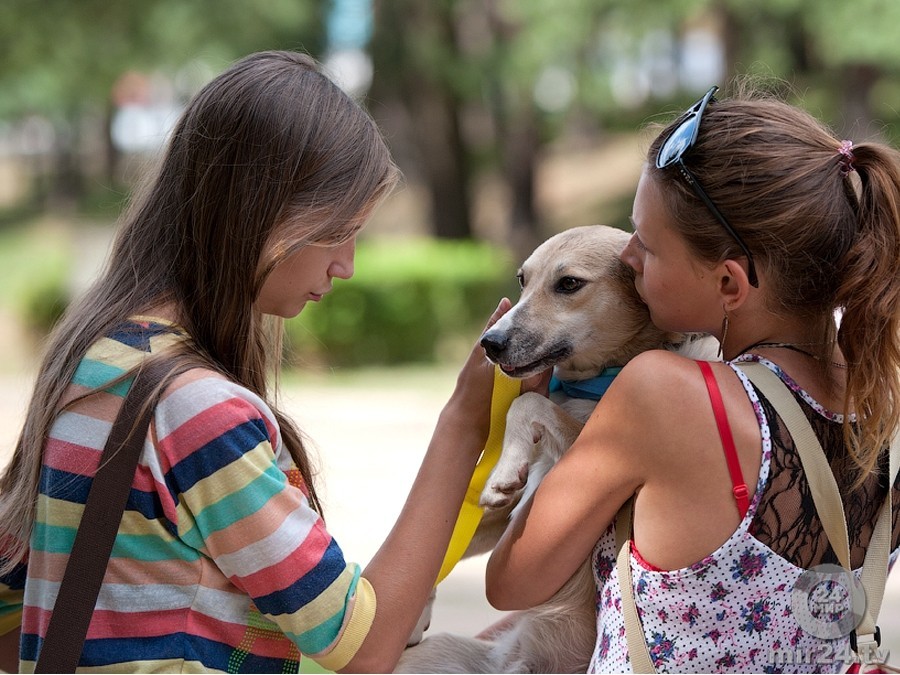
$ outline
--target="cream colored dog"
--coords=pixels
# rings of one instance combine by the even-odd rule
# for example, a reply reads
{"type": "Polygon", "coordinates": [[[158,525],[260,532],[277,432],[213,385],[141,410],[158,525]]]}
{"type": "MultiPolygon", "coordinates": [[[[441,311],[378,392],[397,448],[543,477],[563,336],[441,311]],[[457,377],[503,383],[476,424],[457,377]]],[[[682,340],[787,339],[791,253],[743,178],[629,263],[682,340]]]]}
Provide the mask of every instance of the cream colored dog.
{"type": "MultiPolygon", "coordinates": [[[[618,368],[643,351],[659,348],[674,349],[693,358],[714,358],[717,344],[713,338],[667,333],[656,328],[635,290],[632,270],[618,259],[630,236],[623,231],[603,225],[570,229],[547,240],[523,263],[518,276],[523,290],[519,302],[482,336],[481,342],[489,358],[511,377],[524,378],[551,368],[564,388],[548,397],[527,392],[516,399],[509,412],[501,457],[489,478],[480,500],[486,511],[465,558],[494,548],[518,505],[528,499],[541,480],[574,441],[595,406],[596,398],[573,398],[573,389],[604,389],[618,368]]],[[[585,672],[596,641],[596,592],[588,560],[557,594],[544,605],[516,614],[487,640],[439,633],[406,650],[396,672],[501,673],[524,672],[566,673],[585,672]]]]}

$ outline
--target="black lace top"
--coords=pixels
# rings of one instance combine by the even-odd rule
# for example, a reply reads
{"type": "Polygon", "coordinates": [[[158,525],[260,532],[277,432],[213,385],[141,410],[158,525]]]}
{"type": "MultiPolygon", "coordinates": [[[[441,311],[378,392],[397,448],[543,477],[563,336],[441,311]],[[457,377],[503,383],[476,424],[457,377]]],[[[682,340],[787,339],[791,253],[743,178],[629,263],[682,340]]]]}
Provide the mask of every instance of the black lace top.
{"type": "MultiPolygon", "coordinates": [[[[816,511],[810,490],[793,440],[769,401],[756,390],[772,433],[772,454],[769,479],[750,529],[760,541],[795,565],[806,568],[821,564],[839,564],[816,511]]],[[[847,525],[852,567],[856,569],[862,565],[875,522],[886,497],[888,478],[888,452],[884,453],[877,472],[873,472],[859,489],[851,490],[856,475],[847,456],[843,433],[843,416],[830,412],[813,399],[779,368],[764,359],[749,357],[771,367],[791,389],[819,440],[828,459],[842,498],[847,525]]],[[[900,542],[900,476],[893,486],[893,502],[892,551],[900,542]]]]}

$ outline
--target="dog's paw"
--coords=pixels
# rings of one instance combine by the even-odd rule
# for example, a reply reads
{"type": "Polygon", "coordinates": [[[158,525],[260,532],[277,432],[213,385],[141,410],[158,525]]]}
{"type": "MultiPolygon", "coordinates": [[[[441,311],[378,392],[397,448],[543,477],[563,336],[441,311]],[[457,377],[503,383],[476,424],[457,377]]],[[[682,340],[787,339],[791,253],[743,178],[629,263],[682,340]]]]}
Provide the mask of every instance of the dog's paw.
{"type": "Polygon", "coordinates": [[[425,633],[430,626],[433,608],[436,596],[436,589],[432,589],[431,593],[416,625],[407,641],[407,647],[412,647],[422,642],[425,633]]]}
{"type": "Polygon", "coordinates": [[[495,471],[489,478],[488,483],[481,495],[479,503],[483,508],[501,508],[509,504],[517,493],[524,487],[528,476],[529,467],[528,463],[523,463],[514,471],[495,471]]]}

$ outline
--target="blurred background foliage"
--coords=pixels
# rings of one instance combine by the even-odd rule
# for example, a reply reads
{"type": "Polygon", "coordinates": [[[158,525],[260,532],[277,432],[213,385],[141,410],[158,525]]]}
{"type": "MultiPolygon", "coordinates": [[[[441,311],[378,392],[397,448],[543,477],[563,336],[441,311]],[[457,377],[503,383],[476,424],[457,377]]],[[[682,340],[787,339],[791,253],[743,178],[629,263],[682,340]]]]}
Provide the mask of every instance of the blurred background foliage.
{"type": "Polygon", "coordinates": [[[501,248],[470,240],[444,240],[415,239],[401,242],[372,241],[359,249],[356,262],[357,272],[352,281],[339,287],[323,302],[307,306],[299,319],[286,322],[290,362],[297,365],[362,366],[373,364],[395,365],[455,359],[469,350],[473,339],[502,296],[513,297],[518,288],[511,259],[501,248]]]}
{"type": "Polygon", "coordinates": [[[469,341],[500,294],[514,293],[514,268],[538,242],[561,229],[597,221],[624,227],[647,139],[640,132],[649,122],[667,119],[715,82],[727,89],[734,78],[757,77],[830,123],[844,138],[897,141],[900,94],[899,2],[891,0],[533,0],[3,0],[0,17],[0,321],[20,323],[29,336],[46,331],[73,293],[80,291],[101,262],[116,219],[147,163],[153,160],[184,101],[234,59],[260,49],[300,49],[319,57],[378,120],[405,176],[405,184],[376,215],[360,246],[356,278],[288,324],[294,363],[340,365],[433,360],[451,356],[462,335],[469,341]]]}

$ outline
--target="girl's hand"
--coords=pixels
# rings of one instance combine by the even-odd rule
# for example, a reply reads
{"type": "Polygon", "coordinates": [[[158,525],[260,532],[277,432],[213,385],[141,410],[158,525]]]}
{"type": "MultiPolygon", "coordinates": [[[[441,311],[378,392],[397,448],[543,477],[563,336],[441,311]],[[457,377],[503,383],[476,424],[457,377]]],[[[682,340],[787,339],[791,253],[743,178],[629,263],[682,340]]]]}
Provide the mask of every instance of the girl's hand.
{"type": "Polygon", "coordinates": [[[540,373],[522,380],[522,393],[528,392],[532,392],[540,394],[544,396],[549,396],[549,386],[553,371],[552,367],[540,373]]]}
{"type": "MultiPolygon", "coordinates": [[[[442,414],[442,417],[453,417],[462,431],[477,434],[486,442],[490,424],[490,409],[495,366],[487,358],[484,350],[478,341],[473,347],[457,378],[456,387],[442,414]]],[[[489,319],[484,330],[488,329],[500,319],[512,306],[509,299],[503,298],[489,319]]]]}
{"type": "MultiPolygon", "coordinates": [[[[373,625],[357,655],[346,667],[347,672],[391,672],[410,635],[433,588],[474,469],[488,437],[495,366],[487,358],[481,345],[475,343],[459,374],[454,391],[444,408],[406,503],[391,533],[362,574],[375,588],[378,606],[373,625]]],[[[505,297],[491,316],[487,326],[493,325],[512,305],[505,297]]]]}

